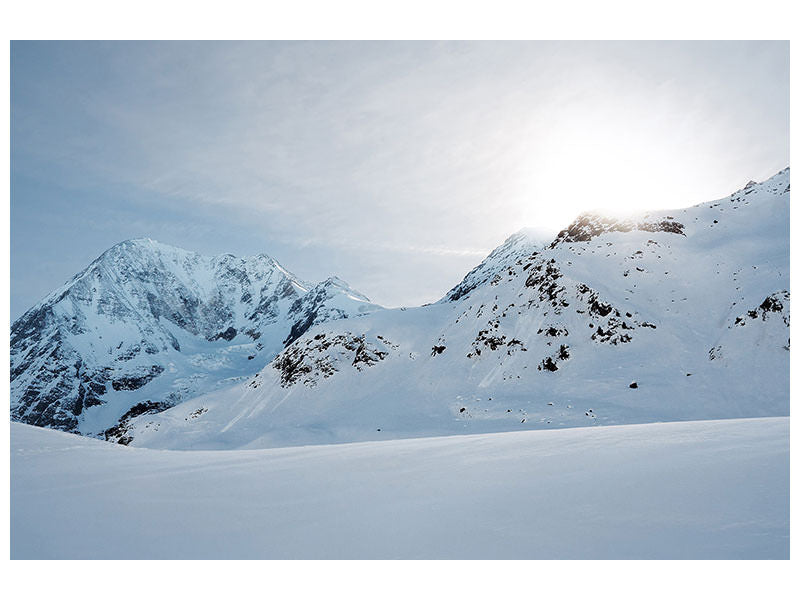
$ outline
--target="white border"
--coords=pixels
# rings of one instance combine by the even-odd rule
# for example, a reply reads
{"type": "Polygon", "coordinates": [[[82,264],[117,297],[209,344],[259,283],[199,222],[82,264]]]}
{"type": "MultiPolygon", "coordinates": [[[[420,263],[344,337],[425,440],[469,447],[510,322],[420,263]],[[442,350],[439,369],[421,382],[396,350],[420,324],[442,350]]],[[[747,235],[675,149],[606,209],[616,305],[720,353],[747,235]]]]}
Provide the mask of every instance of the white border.
{"type": "MultiPolygon", "coordinates": [[[[2,9],[6,40],[23,39],[792,39],[797,20],[789,2],[763,0],[757,3],[740,1],[710,2],[676,0],[671,2],[613,1],[599,2],[418,1],[394,2],[364,1],[226,2],[104,1],[36,2],[10,2],[2,9]]],[[[599,598],[790,598],[793,592],[794,561],[759,562],[563,561],[389,561],[309,562],[163,561],[9,562],[7,542],[2,578],[8,598],[74,598],[99,595],[116,598],[236,598],[245,596],[286,597],[405,598],[411,597],[460,598],[554,597],[599,598]]],[[[3,281],[9,282],[9,223],[4,224],[3,281]]],[[[8,422],[3,422],[3,468],[8,482],[8,422]]],[[[9,82],[9,43],[4,44],[2,59],[5,81],[9,82]]],[[[9,169],[5,170],[5,220],[9,214],[9,169]]],[[[8,288],[2,296],[4,314],[10,318],[8,288]]],[[[8,375],[8,347],[3,345],[2,365],[8,375]]],[[[4,514],[8,516],[8,492],[2,496],[4,514]]],[[[797,461],[792,460],[792,482],[797,481],[797,461]]],[[[9,165],[9,145],[3,145],[5,165],[9,165]]],[[[793,230],[797,230],[797,211],[792,211],[793,230]]],[[[8,518],[1,525],[8,542],[8,518]]],[[[9,120],[2,127],[9,133],[9,120]]],[[[8,106],[8,92],[2,100],[8,106]]]]}

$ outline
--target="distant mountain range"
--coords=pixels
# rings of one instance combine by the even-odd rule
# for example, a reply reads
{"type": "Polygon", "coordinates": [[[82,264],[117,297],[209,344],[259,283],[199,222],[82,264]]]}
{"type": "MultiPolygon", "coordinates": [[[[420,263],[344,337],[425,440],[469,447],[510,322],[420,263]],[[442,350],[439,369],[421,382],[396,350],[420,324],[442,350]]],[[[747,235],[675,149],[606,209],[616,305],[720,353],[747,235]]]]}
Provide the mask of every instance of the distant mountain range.
{"type": "Polygon", "coordinates": [[[379,308],[335,276],[315,285],[302,281],[266,254],[243,259],[228,255],[208,257],[146,239],[128,240],[113,247],[13,323],[11,330],[11,418],[27,423],[97,436],[135,414],[168,408],[196,396],[251,376],[309,327],[328,320],[358,316],[379,308]]]}
{"type": "Polygon", "coordinates": [[[624,423],[736,417],[789,415],[789,168],[762,183],[752,182],[729,197],[685,209],[648,213],[624,221],[585,213],[549,241],[524,231],[509,238],[436,304],[406,309],[382,309],[335,277],[311,287],[265,255],[241,260],[231,256],[206,257],[144,239],[119,243],[15,322],[11,334],[11,419],[140,446],[170,448],[241,448],[624,423]]]}

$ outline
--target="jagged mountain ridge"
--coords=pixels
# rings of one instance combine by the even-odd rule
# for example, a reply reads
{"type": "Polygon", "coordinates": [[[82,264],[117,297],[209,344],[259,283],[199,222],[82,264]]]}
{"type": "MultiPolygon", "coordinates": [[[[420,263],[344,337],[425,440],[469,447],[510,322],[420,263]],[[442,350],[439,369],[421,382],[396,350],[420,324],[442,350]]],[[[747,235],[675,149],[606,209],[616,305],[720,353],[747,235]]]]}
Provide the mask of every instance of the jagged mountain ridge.
{"type": "Polygon", "coordinates": [[[788,414],[789,232],[789,169],[762,183],[749,185],[726,198],[681,210],[661,211],[621,221],[583,214],[548,244],[523,243],[513,237],[438,303],[420,308],[379,311],[356,321],[342,320],[311,327],[250,381],[200,397],[165,412],[133,419],[121,440],[142,446],[180,448],[260,447],[477,432],[622,423],[788,414]]]}
{"type": "Polygon", "coordinates": [[[11,415],[13,420],[91,435],[102,435],[106,430],[135,415],[164,409],[191,397],[254,374],[292,340],[315,323],[362,314],[379,308],[335,276],[312,287],[265,254],[243,259],[228,255],[209,257],[145,239],[124,241],[108,250],[76,276],[14,322],[11,329],[11,415]]]}
{"type": "Polygon", "coordinates": [[[464,277],[461,282],[448,291],[439,302],[456,301],[466,296],[475,289],[492,280],[497,281],[501,278],[503,269],[521,256],[526,256],[550,242],[552,237],[539,230],[531,228],[525,228],[512,235],[496,248],[477,266],[464,277]]]}

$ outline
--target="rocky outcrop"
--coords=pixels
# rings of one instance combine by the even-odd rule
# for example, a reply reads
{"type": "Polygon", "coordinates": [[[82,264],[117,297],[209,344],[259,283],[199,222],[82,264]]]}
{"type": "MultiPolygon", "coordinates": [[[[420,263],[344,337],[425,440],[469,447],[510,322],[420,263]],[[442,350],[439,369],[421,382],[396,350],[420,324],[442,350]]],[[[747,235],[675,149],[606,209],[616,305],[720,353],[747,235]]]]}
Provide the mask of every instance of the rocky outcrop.
{"type": "Polygon", "coordinates": [[[757,320],[766,321],[771,314],[775,314],[781,318],[788,329],[790,322],[788,306],[790,299],[790,293],[786,290],[781,290],[766,297],[760,305],[735,318],[734,323],[735,326],[745,326],[748,320],[757,320]]]}
{"type": "MultiPolygon", "coordinates": [[[[371,341],[365,335],[344,334],[336,335],[328,335],[324,333],[289,346],[274,359],[271,365],[279,374],[281,387],[287,388],[297,384],[302,384],[308,387],[315,387],[320,379],[327,378],[343,368],[352,367],[358,371],[368,368],[385,359],[389,354],[390,349],[398,347],[380,336],[371,341]]],[[[263,378],[260,373],[249,383],[250,387],[256,388],[261,386],[263,378]]]]}
{"type": "Polygon", "coordinates": [[[584,213],[565,229],[558,233],[557,237],[550,245],[551,249],[562,243],[587,242],[603,234],[615,232],[629,232],[635,230],[653,232],[665,232],[684,235],[684,225],[670,216],[655,221],[647,220],[637,222],[612,218],[589,213],[584,213]]]}

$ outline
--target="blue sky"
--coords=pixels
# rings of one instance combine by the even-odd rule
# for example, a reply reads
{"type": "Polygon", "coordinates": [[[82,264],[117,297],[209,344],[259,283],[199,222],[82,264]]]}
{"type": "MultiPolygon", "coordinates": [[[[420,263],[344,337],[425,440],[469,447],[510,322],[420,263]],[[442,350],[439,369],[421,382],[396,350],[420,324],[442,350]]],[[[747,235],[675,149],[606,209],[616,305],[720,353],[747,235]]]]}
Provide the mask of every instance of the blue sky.
{"type": "Polygon", "coordinates": [[[789,164],[789,45],[783,42],[473,43],[79,43],[13,42],[11,56],[11,315],[14,319],[114,243],[143,236],[204,253],[270,254],[303,279],[316,281],[335,273],[380,304],[411,305],[436,300],[506,237],[524,226],[556,231],[583,209],[619,212],[684,206],[726,195],[752,179],[764,179],[789,164]]]}

